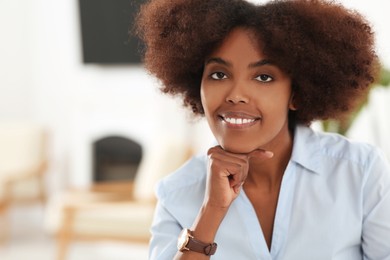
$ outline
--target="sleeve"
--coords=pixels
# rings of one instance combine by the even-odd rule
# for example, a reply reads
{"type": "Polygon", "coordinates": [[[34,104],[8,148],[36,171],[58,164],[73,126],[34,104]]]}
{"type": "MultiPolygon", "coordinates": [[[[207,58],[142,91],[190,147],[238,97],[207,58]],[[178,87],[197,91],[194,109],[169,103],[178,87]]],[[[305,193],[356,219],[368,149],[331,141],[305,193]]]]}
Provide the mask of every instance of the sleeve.
{"type": "Polygon", "coordinates": [[[371,159],[367,166],[367,176],[363,188],[363,219],[362,242],[362,247],[365,260],[390,260],[390,168],[389,164],[381,153],[375,151],[371,153],[371,159]]]}
{"type": "Polygon", "coordinates": [[[167,209],[163,204],[161,197],[163,191],[161,182],[157,189],[157,193],[158,201],[155,212],[153,222],[151,228],[151,233],[152,235],[150,243],[149,252],[149,260],[172,260],[177,252],[177,239],[182,229],[179,223],[171,213],[167,209]]]}

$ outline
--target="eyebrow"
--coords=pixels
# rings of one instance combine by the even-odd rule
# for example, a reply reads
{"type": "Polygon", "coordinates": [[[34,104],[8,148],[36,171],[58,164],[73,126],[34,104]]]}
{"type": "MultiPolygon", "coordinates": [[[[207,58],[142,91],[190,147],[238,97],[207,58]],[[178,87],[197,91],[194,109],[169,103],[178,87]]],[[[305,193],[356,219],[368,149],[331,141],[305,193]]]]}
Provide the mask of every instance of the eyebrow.
{"type": "Polygon", "coordinates": [[[207,65],[211,63],[215,63],[227,66],[228,67],[232,67],[232,64],[230,62],[226,61],[221,58],[215,57],[209,59],[204,63],[207,65]]]}
{"type": "MultiPolygon", "coordinates": [[[[205,65],[207,65],[211,63],[215,63],[227,66],[228,67],[232,67],[232,64],[229,62],[221,58],[217,57],[215,57],[208,59],[205,63],[205,65]]],[[[250,63],[248,66],[248,68],[254,68],[270,64],[272,65],[272,63],[270,60],[264,59],[265,60],[256,61],[258,62],[250,63]]]]}
{"type": "Polygon", "coordinates": [[[253,68],[260,67],[266,65],[272,65],[272,62],[269,60],[265,59],[263,60],[262,60],[252,63],[248,65],[249,68],[253,68]]]}

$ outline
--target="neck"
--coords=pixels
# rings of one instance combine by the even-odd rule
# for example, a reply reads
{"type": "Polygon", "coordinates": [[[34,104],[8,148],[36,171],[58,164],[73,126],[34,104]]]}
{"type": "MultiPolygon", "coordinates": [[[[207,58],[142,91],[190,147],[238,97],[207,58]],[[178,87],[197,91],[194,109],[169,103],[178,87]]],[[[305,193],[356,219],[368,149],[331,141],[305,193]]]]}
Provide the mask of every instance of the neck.
{"type": "Polygon", "coordinates": [[[280,187],[283,175],[290,159],[292,151],[292,147],[293,141],[292,133],[286,128],[287,134],[281,134],[281,136],[275,144],[268,145],[266,149],[272,151],[274,154],[274,156],[268,160],[262,161],[255,158],[252,158],[250,162],[248,176],[245,182],[245,188],[255,188],[260,192],[268,192],[278,191],[280,187]]]}

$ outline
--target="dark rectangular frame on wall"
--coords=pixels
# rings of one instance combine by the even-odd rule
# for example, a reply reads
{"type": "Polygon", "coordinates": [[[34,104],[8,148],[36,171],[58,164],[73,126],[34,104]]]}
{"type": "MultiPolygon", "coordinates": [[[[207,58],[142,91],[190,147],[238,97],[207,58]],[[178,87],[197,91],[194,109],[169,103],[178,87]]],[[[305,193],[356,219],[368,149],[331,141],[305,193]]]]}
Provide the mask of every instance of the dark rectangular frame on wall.
{"type": "Polygon", "coordinates": [[[140,6],[146,0],[79,0],[79,8],[81,31],[83,63],[111,64],[139,64],[141,61],[140,49],[142,49],[142,44],[135,36],[129,33],[129,29],[133,27],[135,18],[140,6]]]}

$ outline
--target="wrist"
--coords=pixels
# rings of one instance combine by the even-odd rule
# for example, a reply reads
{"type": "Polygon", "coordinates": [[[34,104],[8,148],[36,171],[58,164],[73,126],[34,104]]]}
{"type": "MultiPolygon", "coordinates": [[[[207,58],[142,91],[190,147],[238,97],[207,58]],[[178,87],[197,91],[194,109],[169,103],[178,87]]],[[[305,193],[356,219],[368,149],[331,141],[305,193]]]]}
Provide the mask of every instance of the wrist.
{"type": "Polygon", "coordinates": [[[225,215],[229,209],[232,202],[225,201],[227,202],[221,201],[214,201],[213,199],[209,198],[207,199],[205,199],[202,206],[202,209],[206,209],[212,211],[219,214],[223,214],[225,215]]]}
{"type": "Polygon", "coordinates": [[[201,208],[199,212],[198,216],[191,229],[194,236],[202,241],[209,243],[213,243],[217,232],[219,227],[227,212],[228,208],[225,209],[220,207],[214,207],[205,203],[201,208]]]}
{"type": "Polygon", "coordinates": [[[217,248],[217,244],[213,242],[214,243],[206,243],[202,241],[201,241],[194,237],[193,232],[187,229],[183,229],[180,235],[179,234],[178,242],[177,246],[179,251],[183,252],[188,251],[192,251],[203,254],[206,256],[210,256],[214,254],[216,252],[217,248]]]}

